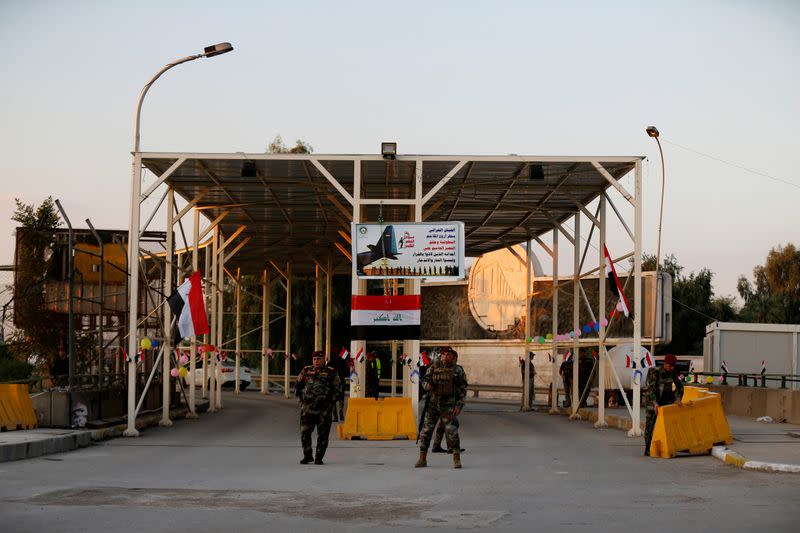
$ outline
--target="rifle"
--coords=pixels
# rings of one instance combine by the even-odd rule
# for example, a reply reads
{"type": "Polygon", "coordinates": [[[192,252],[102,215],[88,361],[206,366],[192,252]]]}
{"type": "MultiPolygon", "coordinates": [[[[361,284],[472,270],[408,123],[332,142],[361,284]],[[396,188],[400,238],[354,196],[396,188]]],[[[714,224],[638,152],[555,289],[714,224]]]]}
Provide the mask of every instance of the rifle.
{"type": "Polygon", "coordinates": [[[420,416],[418,427],[417,438],[415,444],[419,442],[420,435],[425,418],[426,413],[428,409],[429,403],[430,401],[431,391],[428,391],[425,396],[425,402],[422,410],[420,416]]]}

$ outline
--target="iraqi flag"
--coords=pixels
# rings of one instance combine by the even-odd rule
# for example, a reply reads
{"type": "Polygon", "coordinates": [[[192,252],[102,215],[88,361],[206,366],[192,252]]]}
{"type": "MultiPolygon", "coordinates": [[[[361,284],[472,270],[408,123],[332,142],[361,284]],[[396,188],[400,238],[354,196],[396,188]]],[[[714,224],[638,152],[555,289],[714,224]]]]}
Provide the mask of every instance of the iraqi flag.
{"type": "Polygon", "coordinates": [[[424,351],[420,353],[419,366],[427,367],[430,363],[431,362],[429,356],[426,354],[428,353],[424,351]]]}
{"type": "Polygon", "coordinates": [[[209,333],[209,327],[204,304],[202,290],[202,280],[200,272],[196,271],[168,297],[168,303],[177,320],[178,332],[175,337],[176,343],[188,337],[209,333]]]}
{"type": "Polygon", "coordinates": [[[721,364],[721,372],[725,374],[728,374],[729,372],[727,364],[725,360],[723,360],[721,364]]]}
{"type": "Polygon", "coordinates": [[[766,374],[766,367],[765,360],[761,360],[760,374],[761,376],[765,376],[766,374]]]}
{"type": "Polygon", "coordinates": [[[340,358],[344,360],[348,358],[349,354],[349,352],[347,349],[343,347],[338,355],[339,355],[340,358]]]}
{"type": "Polygon", "coordinates": [[[606,272],[611,291],[620,299],[617,308],[621,312],[627,317],[632,316],[629,304],[618,278],[613,262],[606,246],[604,244],[604,252],[606,272]]]}
{"type": "Polygon", "coordinates": [[[365,357],[364,349],[362,346],[357,353],[356,356],[356,360],[358,363],[362,363],[364,361],[365,357]]]}
{"type": "Polygon", "coordinates": [[[420,318],[421,302],[420,295],[366,296],[357,296],[352,296],[351,305],[351,338],[359,340],[403,340],[420,338],[420,318]]]}

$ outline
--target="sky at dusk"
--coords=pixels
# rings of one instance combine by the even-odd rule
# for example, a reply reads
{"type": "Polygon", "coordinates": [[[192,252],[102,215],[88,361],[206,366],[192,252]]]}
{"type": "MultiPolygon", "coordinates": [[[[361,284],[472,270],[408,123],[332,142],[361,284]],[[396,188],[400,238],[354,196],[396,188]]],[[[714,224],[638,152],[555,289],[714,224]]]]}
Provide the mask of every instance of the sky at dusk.
{"type": "MultiPolygon", "coordinates": [[[[641,155],[648,157],[644,167],[644,251],[655,252],[660,166],[656,143],[643,130],[652,123],[661,131],[667,174],[662,250],[690,270],[711,269],[717,295],[734,295],[737,278],[763,262],[770,248],[791,242],[800,246],[800,179],[795,166],[800,139],[800,3],[791,1],[665,2],[225,2],[56,2],[4,0],[0,5],[0,214],[0,265],[13,262],[13,198],[38,205],[48,195],[59,198],[78,228],[88,216],[97,228],[127,228],[134,107],[142,86],[162,65],[220,41],[231,41],[235,52],[178,66],[158,81],[147,96],[142,116],[141,141],[144,151],[259,152],[279,133],[288,144],[301,137],[319,153],[376,153],[384,140],[397,141],[400,154],[641,155]]],[[[631,244],[624,234],[608,236],[620,249],[631,244]]]]}

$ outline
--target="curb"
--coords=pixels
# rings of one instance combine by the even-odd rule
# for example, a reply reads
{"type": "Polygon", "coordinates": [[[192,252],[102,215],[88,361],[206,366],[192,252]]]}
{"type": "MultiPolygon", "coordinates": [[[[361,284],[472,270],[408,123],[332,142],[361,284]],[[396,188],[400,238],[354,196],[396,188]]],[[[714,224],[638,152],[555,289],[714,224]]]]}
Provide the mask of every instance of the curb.
{"type": "Polygon", "coordinates": [[[735,466],[739,468],[758,471],[774,473],[778,472],[783,473],[800,473],[800,465],[764,462],[748,460],[740,454],[723,446],[714,446],[712,449],[712,455],[727,464],[735,466]]]}

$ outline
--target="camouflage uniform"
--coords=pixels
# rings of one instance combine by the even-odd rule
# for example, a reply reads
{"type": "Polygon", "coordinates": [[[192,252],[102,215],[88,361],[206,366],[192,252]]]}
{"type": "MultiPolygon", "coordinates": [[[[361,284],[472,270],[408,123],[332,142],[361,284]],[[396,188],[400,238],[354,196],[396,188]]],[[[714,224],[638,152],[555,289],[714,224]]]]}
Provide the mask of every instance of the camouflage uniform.
{"type": "MultiPolygon", "coordinates": [[[[446,424],[441,418],[436,425],[435,430],[433,436],[433,452],[441,452],[445,451],[441,448],[441,444],[445,434],[445,426],[446,424]]],[[[447,452],[452,454],[452,448],[448,447],[447,452]]],[[[460,368],[463,373],[463,367],[456,365],[460,368]]],[[[462,447],[459,451],[465,451],[462,447]]],[[[458,423],[456,420],[456,425],[458,428],[458,423]]]]}
{"type": "Polygon", "coordinates": [[[650,369],[647,376],[645,402],[646,412],[645,437],[645,455],[649,455],[653,429],[656,421],[656,404],[661,407],[675,403],[676,399],[681,399],[683,395],[683,384],[674,368],[668,372],[662,367],[656,367],[650,369]],[[675,385],[675,392],[672,389],[673,382],[675,385]]]}
{"type": "Polygon", "coordinates": [[[452,413],[456,407],[463,408],[465,402],[467,387],[467,380],[463,367],[454,363],[449,367],[436,360],[429,368],[424,379],[424,383],[433,386],[420,436],[420,451],[427,452],[437,421],[443,426],[448,448],[454,450],[460,450],[460,441],[458,433],[459,424],[457,419],[452,413]]]}
{"type": "Polygon", "coordinates": [[[306,463],[312,458],[312,445],[311,432],[317,427],[317,441],[315,459],[315,463],[322,464],[322,460],[328,445],[328,438],[332,423],[333,409],[336,401],[341,401],[343,394],[343,388],[335,370],[327,366],[318,369],[311,365],[303,368],[298,377],[296,394],[300,399],[301,442],[306,463]]]}

